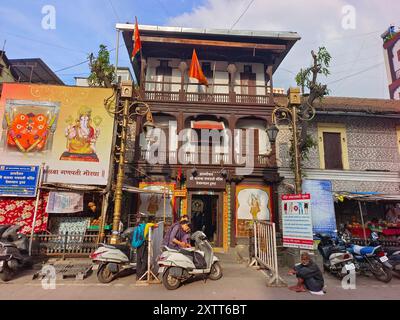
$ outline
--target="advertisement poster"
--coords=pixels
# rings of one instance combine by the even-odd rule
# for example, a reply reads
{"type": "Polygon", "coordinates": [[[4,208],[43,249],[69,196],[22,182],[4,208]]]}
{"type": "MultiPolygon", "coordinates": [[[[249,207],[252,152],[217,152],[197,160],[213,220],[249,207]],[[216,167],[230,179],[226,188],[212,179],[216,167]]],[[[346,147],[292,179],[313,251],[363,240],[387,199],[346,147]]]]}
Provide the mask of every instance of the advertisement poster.
{"type": "Polygon", "coordinates": [[[254,220],[263,221],[272,221],[271,198],[271,189],[269,186],[255,185],[240,185],[236,187],[237,232],[238,237],[244,237],[248,236],[249,228],[254,220]]]}
{"type": "Polygon", "coordinates": [[[0,197],[36,197],[39,170],[39,166],[17,166],[1,165],[0,163],[0,197]]]}
{"type": "Polygon", "coordinates": [[[83,207],[83,199],[84,201],[83,193],[67,192],[50,192],[46,211],[49,213],[58,213],[62,214],[69,213],[74,213],[83,212],[84,208],[83,207]]]}
{"type": "Polygon", "coordinates": [[[105,109],[104,100],[112,95],[112,89],[100,88],[87,88],[45,85],[19,84],[4,83],[0,103],[0,154],[1,164],[8,165],[26,165],[33,166],[45,163],[44,183],[53,183],[79,184],[92,185],[107,185],[110,157],[113,135],[113,118],[105,109]]]}
{"type": "Polygon", "coordinates": [[[310,194],[300,194],[298,195],[283,195],[281,199],[282,207],[283,238],[283,246],[287,247],[303,249],[313,249],[313,231],[311,207],[312,206],[310,194]]]}
{"type": "Polygon", "coordinates": [[[332,194],[332,185],[331,181],[327,180],[303,180],[303,192],[310,193],[312,199],[311,203],[315,214],[312,215],[313,221],[313,229],[314,233],[326,233],[332,235],[336,233],[337,228],[335,215],[334,202],[332,194]]]}

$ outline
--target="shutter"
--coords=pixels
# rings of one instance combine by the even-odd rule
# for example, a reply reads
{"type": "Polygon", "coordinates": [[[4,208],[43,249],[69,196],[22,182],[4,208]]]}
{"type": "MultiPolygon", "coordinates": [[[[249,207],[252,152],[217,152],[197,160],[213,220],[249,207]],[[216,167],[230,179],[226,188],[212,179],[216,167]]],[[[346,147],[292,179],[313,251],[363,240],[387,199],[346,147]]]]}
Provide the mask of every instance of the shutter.
{"type": "Polygon", "coordinates": [[[323,132],[324,149],[324,153],[325,169],[339,170],[343,170],[342,154],[341,141],[341,133],[337,133],[323,132]]]}

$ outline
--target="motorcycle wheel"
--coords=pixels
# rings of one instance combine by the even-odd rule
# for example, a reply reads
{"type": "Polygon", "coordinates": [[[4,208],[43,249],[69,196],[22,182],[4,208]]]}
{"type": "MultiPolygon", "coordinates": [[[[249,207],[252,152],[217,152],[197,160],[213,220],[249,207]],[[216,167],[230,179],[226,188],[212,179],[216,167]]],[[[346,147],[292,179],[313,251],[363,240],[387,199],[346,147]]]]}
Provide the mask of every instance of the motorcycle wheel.
{"type": "Polygon", "coordinates": [[[0,277],[2,281],[7,282],[11,280],[13,276],[13,270],[12,270],[8,267],[6,263],[5,264],[3,268],[3,270],[0,274],[0,277]]]}
{"type": "Polygon", "coordinates": [[[378,265],[377,264],[373,271],[372,269],[371,271],[376,279],[382,282],[387,283],[391,281],[392,279],[392,271],[384,266],[378,265]]]}
{"type": "Polygon", "coordinates": [[[110,270],[109,271],[108,264],[103,264],[99,269],[97,275],[99,282],[104,283],[104,284],[109,283],[114,280],[114,275],[110,270]]]}
{"type": "Polygon", "coordinates": [[[177,278],[174,277],[170,275],[170,268],[169,268],[164,272],[162,281],[166,289],[170,290],[174,290],[178,289],[181,284],[181,281],[177,278]]]}
{"type": "Polygon", "coordinates": [[[223,275],[222,270],[222,268],[219,262],[216,262],[212,265],[211,269],[211,273],[210,271],[209,278],[212,280],[217,280],[221,279],[223,275]]]}

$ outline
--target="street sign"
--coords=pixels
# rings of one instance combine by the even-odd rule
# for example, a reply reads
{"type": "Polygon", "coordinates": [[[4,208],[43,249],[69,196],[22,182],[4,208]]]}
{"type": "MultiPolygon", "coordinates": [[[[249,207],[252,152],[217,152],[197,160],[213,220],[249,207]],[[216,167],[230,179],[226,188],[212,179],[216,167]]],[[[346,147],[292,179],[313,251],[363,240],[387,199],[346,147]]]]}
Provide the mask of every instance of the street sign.
{"type": "Polygon", "coordinates": [[[281,199],[282,205],[283,238],[283,246],[286,247],[304,249],[313,249],[313,229],[311,209],[311,198],[310,194],[300,194],[298,195],[283,195],[281,199]]]}
{"type": "Polygon", "coordinates": [[[37,186],[39,171],[39,166],[22,166],[0,165],[0,197],[35,197],[37,192],[37,186]]]}

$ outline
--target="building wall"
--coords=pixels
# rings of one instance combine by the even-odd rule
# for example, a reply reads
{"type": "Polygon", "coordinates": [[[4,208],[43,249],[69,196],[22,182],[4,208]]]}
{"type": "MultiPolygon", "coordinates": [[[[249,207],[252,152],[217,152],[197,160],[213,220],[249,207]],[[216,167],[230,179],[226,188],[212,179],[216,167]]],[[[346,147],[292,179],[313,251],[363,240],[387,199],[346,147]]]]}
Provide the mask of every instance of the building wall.
{"type": "Polygon", "coordinates": [[[0,69],[2,69],[2,71],[0,71],[0,83],[7,82],[15,82],[15,81],[10,71],[6,65],[6,64],[3,59],[0,58],[0,69]]]}

